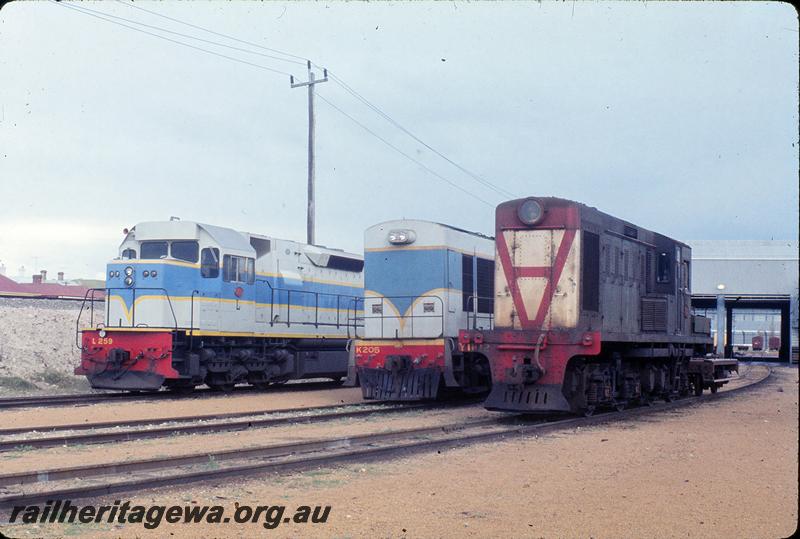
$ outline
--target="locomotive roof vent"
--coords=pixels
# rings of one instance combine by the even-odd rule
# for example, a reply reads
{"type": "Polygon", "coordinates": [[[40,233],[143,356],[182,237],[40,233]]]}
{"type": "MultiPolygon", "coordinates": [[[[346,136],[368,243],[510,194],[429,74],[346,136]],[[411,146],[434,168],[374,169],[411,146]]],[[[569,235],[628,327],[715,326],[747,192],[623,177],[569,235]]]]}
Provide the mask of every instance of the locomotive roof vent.
{"type": "Polygon", "coordinates": [[[526,225],[534,225],[538,223],[543,219],[545,212],[541,204],[536,199],[527,199],[521,203],[517,209],[518,218],[526,225]]]}

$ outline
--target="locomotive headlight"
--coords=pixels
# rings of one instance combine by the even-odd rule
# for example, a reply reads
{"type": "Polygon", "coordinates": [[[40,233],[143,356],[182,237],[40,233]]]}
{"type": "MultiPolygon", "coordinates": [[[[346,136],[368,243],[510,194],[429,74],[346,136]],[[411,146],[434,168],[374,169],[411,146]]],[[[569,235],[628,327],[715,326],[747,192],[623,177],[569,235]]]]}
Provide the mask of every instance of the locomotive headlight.
{"type": "Polygon", "coordinates": [[[132,276],[134,271],[132,267],[130,266],[129,266],[124,269],[124,274],[129,277],[132,276]]]}
{"type": "Polygon", "coordinates": [[[518,207],[517,212],[520,221],[527,225],[533,225],[541,221],[544,215],[544,211],[540,203],[532,199],[527,199],[518,207]]]}
{"type": "Polygon", "coordinates": [[[104,338],[106,335],[106,331],[104,330],[100,330],[98,333],[99,337],[104,338]]]}
{"type": "Polygon", "coordinates": [[[415,233],[411,230],[391,230],[388,235],[388,241],[393,244],[409,244],[414,242],[416,238],[415,233]]]}
{"type": "Polygon", "coordinates": [[[157,277],[157,272],[156,270],[152,270],[150,274],[153,278],[157,277]]]}
{"type": "Polygon", "coordinates": [[[119,277],[120,276],[120,272],[118,270],[114,272],[114,275],[115,277],[119,277]]]}
{"type": "Polygon", "coordinates": [[[143,273],[143,277],[145,277],[145,278],[149,276],[150,274],[151,273],[147,270],[144,270],[143,273]]]}
{"type": "Polygon", "coordinates": [[[129,277],[126,277],[124,281],[125,285],[130,287],[133,283],[134,282],[132,277],[128,276],[129,277]]]}
{"type": "Polygon", "coordinates": [[[109,271],[109,278],[113,278],[114,276],[114,271],[109,271]]]}

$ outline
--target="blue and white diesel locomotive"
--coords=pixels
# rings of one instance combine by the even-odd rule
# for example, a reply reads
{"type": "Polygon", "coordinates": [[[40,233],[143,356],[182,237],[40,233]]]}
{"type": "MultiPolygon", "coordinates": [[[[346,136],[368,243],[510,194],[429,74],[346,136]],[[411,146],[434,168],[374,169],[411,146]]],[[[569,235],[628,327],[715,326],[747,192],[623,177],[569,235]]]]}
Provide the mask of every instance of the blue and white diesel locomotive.
{"type": "Polygon", "coordinates": [[[419,400],[436,398],[441,388],[472,392],[488,391],[491,383],[488,361],[460,353],[457,347],[459,329],[491,329],[494,292],[494,238],[437,223],[418,220],[394,220],[374,225],[365,231],[365,287],[363,307],[363,328],[358,328],[357,337],[352,345],[349,384],[359,380],[364,398],[380,400],[419,400]]]}
{"type": "Polygon", "coordinates": [[[189,221],[172,220],[163,222],[144,222],[127,231],[118,256],[107,265],[105,324],[79,331],[82,360],[75,373],[85,375],[94,388],[139,390],[160,388],[189,389],[204,383],[213,388],[228,391],[241,382],[261,387],[291,379],[327,377],[339,380],[347,374],[347,342],[362,312],[357,312],[363,291],[363,258],[357,254],[189,221]]]}

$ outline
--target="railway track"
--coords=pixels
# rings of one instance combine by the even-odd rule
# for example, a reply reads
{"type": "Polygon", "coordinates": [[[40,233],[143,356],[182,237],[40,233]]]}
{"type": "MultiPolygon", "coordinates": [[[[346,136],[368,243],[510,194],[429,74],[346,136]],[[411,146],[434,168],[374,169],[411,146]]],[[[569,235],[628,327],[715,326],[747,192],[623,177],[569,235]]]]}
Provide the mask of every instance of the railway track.
{"type": "MultiPolygon", "coordinates": [[[[440,404],[428,403],[394,404],[370,403],[358,403],[350,405],[335,405],[278,410],[266,412],[241,412],[201,416],[164,418],[102,423],[50,426],[51,432],[109,429],[117,429],[109,432],[96,432],[38,437],[12,438],[0,441],[0,452],[105,443],[152,439],[183,435],[240,431],[284,425],[358,418],[378,413],[383,414],[409,412],[415,410],[456,406],[475,405],[473,401],[440,404]],[[153,427],[138,429],[125,428],[134,426],[153,427]]],[[[16,428],[0,430],[0,437],[43,432],[49,427],[39,428],[34,431],[28,428],[16,428]]]]}
{"type": "MultiPolygon", "coordinates": [[[[82,394],[70,394],[24,397],[8,397],[0,398],[0,411],[7,409],[29,407],[43,407],[73,405],[86,405],[109,402],[127,401],[131,400],[178,399],[205,398],[217,396],[225,396],[230,394],[204,388],[206,389],[198,389],[184,395],[165,390],[148,392],[117,392],[82,394]]],[[[340,386],[340,382],[304,382],[288,383],[272,389],[263,390],[267,393],[278,393],[327,389],[340,386]]],[[[250,386],[236,388],[233,393],[258,391],[250,386]]]]}
{"type": "Polygon", "coordinates": [[[694,397],[616,412],[606,412],[589,417],[528,419],[517,414],[456,424],[386,431],[355,436],[337,437],[220,451],[209,451],[172,457],[146,459],[113,464],[64,468],[0,475],[0,489],[7,491],[0,496],[0,507],[38,503],[49,500],[86,498],[218,479],[235,476],[251,476],[258,473],[291,471],[326,465],[338,464],[354,460],[363,461],[386,458],[439,448],[450,447],[520,435],[540,434],[565,428],[582,427],[674,409],[703,401],[714,401],[738,394],[744,389],[751,388],[769,378],[772,369],[768,369],[764,376],[723,392],[694,397]]]}

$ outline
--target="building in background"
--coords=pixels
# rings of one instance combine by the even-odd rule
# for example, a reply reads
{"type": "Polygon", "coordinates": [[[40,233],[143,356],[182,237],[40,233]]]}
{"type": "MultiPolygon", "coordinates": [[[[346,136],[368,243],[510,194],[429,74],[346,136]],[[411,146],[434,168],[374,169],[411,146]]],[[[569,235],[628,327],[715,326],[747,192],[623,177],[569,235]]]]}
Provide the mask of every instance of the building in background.
{"type": "Polygon", "coordinates": [[[736,352],[745,355],[758,355],[796,361],[798,342],[798,275],[799,269],[798,242],[794,240],[697,240],[687,242],[692,248],[692,303],[696,313],[712,317],[712,330],[716,336],[717,301],[721,299],[724,334],[725,355],[730,357],[736,352]],[[771,347],[777,348],[776,354],[769,351],[771,347]]]}
{"type": "MultiPolygon", "coordinates": [[[[56,279],[47,279],[47,270],[42,270],[41,272],[32,276],[30,282],[21,282],[0,274],[0,297],[34,298],[49,299],[84,299],[91,288],[102,288],[106,285],[103,281],[85,280],[75,280],[69,281],[65,280],[63,272],[59,272],[56,279]]],[[[98,291],[94,295],[95,299],[102,299],[103,293],[98,291]]]]}

